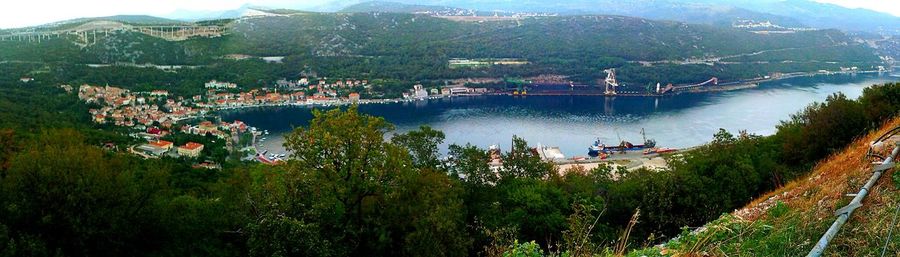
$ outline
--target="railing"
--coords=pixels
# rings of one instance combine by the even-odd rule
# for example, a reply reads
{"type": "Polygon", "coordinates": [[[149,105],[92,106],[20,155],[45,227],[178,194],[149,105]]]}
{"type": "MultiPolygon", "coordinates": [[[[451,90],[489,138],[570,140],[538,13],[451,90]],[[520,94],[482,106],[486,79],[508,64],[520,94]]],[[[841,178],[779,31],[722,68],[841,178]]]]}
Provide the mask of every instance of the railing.
{"type": "Polygon", "coordinates": [[[895,164],[895,159],[900,151],[900,142],[896,142],[890,156],[885,157],[875,154],[873,150],[874,146],[884,145],[886,140],[900,133],[900,126],[889,131],[870,144],[869,150],[866,155],[866,160],[873,157],[883,159],[879,162],[873,162],[873,175],[860,190],[848,205],[839,209],[834,214],[838,217],[808,254],[807,257],[816,257],[821,256],[831,240],[836,236],[842,225],[846,223],[854,210],[862,206],[861,202],[884,172],[892,168],[895,164]]]}

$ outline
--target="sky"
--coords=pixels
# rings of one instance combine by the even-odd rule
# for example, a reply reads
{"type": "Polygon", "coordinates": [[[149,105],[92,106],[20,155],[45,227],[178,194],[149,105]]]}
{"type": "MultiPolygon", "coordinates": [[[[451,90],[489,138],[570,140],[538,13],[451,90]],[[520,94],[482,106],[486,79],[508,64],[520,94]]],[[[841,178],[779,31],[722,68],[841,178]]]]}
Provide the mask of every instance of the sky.
{"type": "MultiPolygon", "coordinates": [[[[205,11],[216,11],[236,9],[245,4],[273,7],[285,7],[289,6],[294,8],[315,7],[335,0],[61,0],[14,0],[0,4],[4,8],[0,8],[0,28],[13,28],[37,25],[74,18],[106,16],[128,14],[138,14],[160,16],[164,16],[178,10],[205,11]]],[[[865,8],[900,16],[900,0],[814,0],[820,2],[831,3],[853,8],[865,8]]]]}
{"type": "Polygon", "coordinates": [[[816,2],[829,3],[851,8],[860,8],[869,9],[881,12],[888,13],[900,17],[900,0],[815,0],[816,2]]]}

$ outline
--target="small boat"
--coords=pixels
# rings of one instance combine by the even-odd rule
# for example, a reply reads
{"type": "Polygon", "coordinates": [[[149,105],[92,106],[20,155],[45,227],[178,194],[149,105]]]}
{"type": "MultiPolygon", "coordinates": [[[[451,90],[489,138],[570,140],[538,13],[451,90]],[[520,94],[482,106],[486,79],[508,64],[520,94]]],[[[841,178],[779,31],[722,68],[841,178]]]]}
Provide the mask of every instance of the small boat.
{"type": "Polygon", "coordinates": [[[271,165],[275,165],[280,164],[280,161],[279,160],[275,160],[271,158],[267,158],[265,155],[265,151],[264,153],[258,154],[256,157],[257,161],[258,161],[264,164],[271,165]]]}
{"type": "Polygon", "coordinates": [[[659,148],[659,150],[657,150],[657,153],[666,153],[675,152],[679,150],[675,148],[674,148],[659,148]]]}
{"type": "Polygon", "coordinates": [[[645,149],[643,152],[644,155],[654,154],[658,154],[674,152],[678,150],[679,149],[673,148],[654,148],[656,147],[653,148],[645,149]]]}

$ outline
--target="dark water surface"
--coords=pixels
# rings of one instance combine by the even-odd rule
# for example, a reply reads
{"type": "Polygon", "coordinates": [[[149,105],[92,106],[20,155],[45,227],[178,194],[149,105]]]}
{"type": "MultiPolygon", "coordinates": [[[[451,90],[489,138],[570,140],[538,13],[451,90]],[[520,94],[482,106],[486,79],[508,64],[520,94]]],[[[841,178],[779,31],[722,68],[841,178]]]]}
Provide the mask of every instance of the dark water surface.
{"type": "MultiPolygon", "coordinates": [[[[396,132],[401,133],[426,124],[447,134],[445,143],[472,144],[485,148],[493,144],[508,148],[513,134],[522,137],[532,144],[559,146],[567,157],[586,155],[587,146],[597,137],[608,143],[616,143],[620,138],[634,142],[641,142],[639,131],[644,128],[648,136],[657,140],[659,146],[680,148],[698,145],[708,142],[720,127],[736,133],[739,129],[762,135],[773,134],[778,124],[811,103],[824,101],[828,95],[841,92],[851,98],[859,97],[866,86],[900,79],[886,75],[833,75],[796,78],[761,84],[759,88],[727,92],[659,97],[535,96],[520,97],[496,96],[459,97],[404,103],[363,105],[359,107],[361,112],[384,117],[396,126],[396,132]]],[[[260,108],[224,111],[222,115],[224,120],[241,120],[252,126],[267,130],[271,133],[262,147],[271,151],[282,152],[283,135],[296,126],[306,126],[312,116],[308,107],[265,107],[260,108]]]]}

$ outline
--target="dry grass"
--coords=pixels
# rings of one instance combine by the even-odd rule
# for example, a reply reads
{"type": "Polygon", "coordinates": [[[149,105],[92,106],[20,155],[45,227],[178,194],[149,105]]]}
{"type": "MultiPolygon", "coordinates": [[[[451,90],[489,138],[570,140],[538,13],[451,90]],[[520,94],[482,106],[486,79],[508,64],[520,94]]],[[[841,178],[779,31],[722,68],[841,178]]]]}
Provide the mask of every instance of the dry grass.
{"type": "MultiPolygon", "coordinates": [[[[878,130],[856,140],[845,149],[822,160],[807,177],[792,182],[783,187],[757,199],[743,208],[732,213],[737,219],[771,226],[782,235],[798,235],[797,239],[788,240],[794,246],[806,251],[835,219],[834,211],[846,205],[852,198],[849,194],[856,194],[872,174],[872,165],[864,157],[869,143],[885,132],[900,125],[900,117],[888,121],[878,130]],[[790,213],[784,217],[770,217],[767,211],[780,202],[789,207],[790,213]]],[[[900,192],[894,186],[891,178],[894,171],[890,171],[882,176],[864,200],[861,208],[857,209],[826,250],[827,256],[878,256],[885,241],[895,208],[900,201],[900,192]]],[[[900,256],[900,240],[897,236],[900,232],[895,228],[894,235],[888,247],[888,256],[900,256]]],[[[718,242],[715,247],[729,243],[732,248],[740,242],[718,242]]],[[[705,249],[711,251],[716,249],[705,249]]]]}
{"type": "MultiPolygon", "coordinates": [[[[889,130],[900,125],[900,116],[885,123],[880,129],[854,141],[844,149],[820,161],[808,176],[794,181],[755,200],[746,206],[709,223],[698,230],[685,232],[678,240],[671,241],[660,247],[640,249],[629,256],[790,256],[805,255],[835,219],[834,211],[848,204],[852,197],[846,194],[856,194],[872,174],[872,165],[864,158],[870,142],[889,130]]],[[[892,180],[893,171],[889,171],[882,176],[862,202],[863,206],[857,209],[826,249],[825,256],[879,256],[885,244],[895,210],[900,202],[900,192],[892,180]]],[[[887,245],[886,256],[900,256],[900,227],[896,227],[887,245]]]]}
{"type": "MultiPolygon", "coordinates": [[[[872,132],[862,138],[857,139],[842,151],[835,153],[819,162],[811,173],[804,178],[793,181],[783,187],[758,198],[733,214],[748,220],[754,220],[764,213],[766,208],[779,201],[784,203],[796,210],[812,210],[817,218],[831,218],[837,204],[840,199],[850,200],[845,194],[858,192],[860,188],[871,175],[871,166],[868,161],[863,158],[868,148],[868,144],[879,136],[892,128],[900,126],[900,117],[893,119],[886,123],[877,131],[872,132]]],[[[885,183],[891,183],[884,177],[890,177],[890,172],[881,178],[867,198],[864,204],[871,199],[879,199],[881,190],[885,183]]]]}

